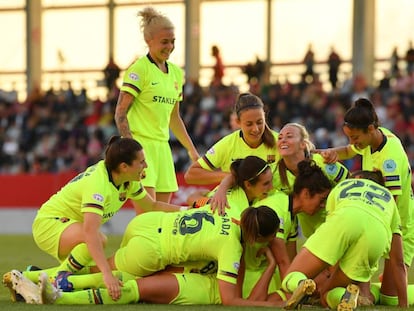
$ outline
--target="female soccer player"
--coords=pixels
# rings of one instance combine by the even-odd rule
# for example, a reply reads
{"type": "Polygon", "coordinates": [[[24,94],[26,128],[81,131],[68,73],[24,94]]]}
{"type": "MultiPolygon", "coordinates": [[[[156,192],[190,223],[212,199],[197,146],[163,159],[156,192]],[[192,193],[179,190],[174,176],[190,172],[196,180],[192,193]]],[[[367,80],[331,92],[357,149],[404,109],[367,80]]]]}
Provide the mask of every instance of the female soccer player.
{"type": "MultiPolygon", "coordinates": [[[[347,178],[349,174],[348,170],[342,163],[338,162],[330,164],[324,163],[324,159],[321,155],[313,153],[315,147],[309,138],[309,134],[303,125],[296,123],[287,123],[280,129],[278,144],[278,150],[281,158],[277,165],[277,169],[273,175],[273,182],[274,188],[288,194],[292,193],[294,183],[299,171],[298,164],[301,161],[307,159],[312,160],[321,168],[323,172],[333,185],[347,178]]],[[[316,214],[310,215],[307,213],[298,213],[298,218],[302,232],[305,237],[309,237],[325,219],[325,213],[324,209],[320,209],[316,214]]]]}
{"type": "MultiPolygon", "coordinates": [[[[406,153],[398,137],[387,129],[379,126],[378,117],[372,104],[368,99],[360,98],[354,104],[345,114],[344,119],[343,131],[349,139],[350,144],[346,146],[319,150],[329,164],[338,160],[351,158],[359,154],[362,158],[362,170],[377,170],[381,171],[385,179],[385,185],[393,195],[397,205],[401,219],[404,253],[404,261],[407,267],[410,267],[414,254],[414,198],[411,185],[412,176],[410,164],[406,153]]],[[[390,298],[390,300],[397,295],[396,286],[393,282],[392,271],[389,260],[385,260],[381,293],[390,298]]]]}
{"type": "MultiPolygon", "coordinates": [[[[272,177],[271,170],[265,161],[255,156],[251,156],[244,159],[237,159],[232,165],[232,170],[235,176],[238,186],[233,189],[229,194],[229,200],[233,208],[229,210],[233,219],[240,220],[241,212],[257,199],[264,198],[272,187],[272,177]]],[[[183,271],[183,265],[185,268],[184,272],[196,269],[204,273],[208,273],[218,265],[216,264],[211,265],[211,260],[203,261],[196,264],[180,264],[179,268],[175,266],[174,271],[183,271]]],[[[38,276],[41,272],[37,271],[29,272],[25,271],[24,275],[33,281],[37,282],[38,276]]],[[[45,270],[49,275],[54,276],[57,271],[67,271],[67,269],[57,268],[53,268],[45,270]]],[[[205,207],[209,210],[209,205],[205,207]]],[[[169,206],[166,202],[163,204],[169,206]]],[[[10,274],[8,274],[8,278],[10,278],[10,274]]]]}
{"type": "MultiPolygon", "coordinates": [[[[279,289],[281,280],[286,274],[288,268],[296,253],[296,242],[299,234],[298,229],[298,221],[297,217],[301,213],[312,216],[325,207],[325,201],[332,187],[332,183],[328,178],[323,170],[312,160],[303,160],[297,164],[296,178],[290,194],[279,191],[272,192],[265,198],[256,202],[257,205],[264,205],[272,207],[278,215],[281,221],[280,227],[275,239],[271,241],[270,246],[276,259],[278,269],[274,279],[273,289],[279,289]]],[[[244,296],[248,295],[252,287],[263,272],[264,267],[256,255],[257,249],[247,247],[245,256],[247,280],[243,283],[244,287],[244,296]]]]}
{"type": "Polygon", "coordinates": [[[369,176],[360,171],[359,178],[342,181],[332,190],[327,199],[326,208],[328,212],[326,220],[306,242],[290,266],[287,275],[282,282],[282,286],[285,291],[294,293],[285,306],[289,309],[296,308],[305,296],[310,295],[316,290],[316,284],[312,279],[329,266],[333,267],[331,276],[325,280],[319,289],[322,305],[341,310],[352,310],[356,308],[359,291],[357,284],[368,282],[378,268],[379,261],[382,256],[389,256],[392,272],[400,307],[407,307],[407,276],[403,257],[400,219],[396,204],[390,191],[376,182],[369,180],[369,176]]]}
{"type": "MultiPolygon", "coordinates": [[[[94,261],[104,276],[105,285],[114,297],[118,297],[120,293],[119,280],[114,276],[105,256],[104,248],[107,238],[100,230],[101,225],[106,222],[123,206],[127,199],[137,201],[147,210],[178,211],[182,207],[154,201],[146,192],[141,183],[142,174],[147,167],[144,151],[141,145],[133,139],[115,136],[110,139],[105,154],[105,159],[90,167],[67,183],[63,188],[42,205],[37,214],[33,223],[33,237],[39,248],[57,259],[62,264],[53,271],[48,271],[52,276],[59,271],[77,272],[94,261]]],[[[10,285],[10,276],[7,272],[3,277],[3,282],[10,288],[12,300],[16,300],[14,291],[10,285]]],[[[32,280],[37,280],[40,271],[28,271],[24,274],[32,280]]]]}
{"type": "Polygon", "coordinates": [[[237,121],[241,128],[224,137],[210,148],[202,158],[192,164],[185,174],[185,179],[187,183],[204,185],[221,183],[222,179],[230,174],[230,165],[236,159],[245,158],[246,156],[253,155],[260,157],[269,164],[273,164],[277,162],[279,158],[276,145],[278,133],[270,129],[265,120],[265,116],[264,105],[260,98],[255,95],[248,93],[243,93],[238,96],[235,106],[235,111],[237,115],[237,121]]]}
{"type": "Polygon", "coordinates": [[[146,178],[142,182],[148,193],[159,201],[169,202],[172,193],[178,190],[172,154],[168,141],[170,137],[169,132],[170,128],[177,139],[187,150],[192,161],[196,161],[200,157],[188,134],[179,112],[179,106],[182,99],[183,75],[182,69],[168,60],[175,46],[174,24],[168,18],[151,7],[146,7],[137,14],[142,18],[141,25],[145,41],[149,49],[148,54],[140,58],[127,69],[122,84],[115,113],[115,120],[120,134],[124,137],[130,137],[140,141],[148,156],[148,168],[146,172],[146,178]]]}
{"type": "MultiPolygon", "coordinates": [[[[244,244],[252,244],[256,242],[268,242],[273,239],[279,226],[279,219],[276,213],[270,208],[266,206],[260,206],[256,208],[250,207],[244,210],[240,222],[226,215],[213,214],[210,210],[193,210],[174,213],[150,212],[136,216],[128,225],[120,247],[109,261],[111,268],[139,277],[143,277],[165,269],[169,265],[195,260],[213,260],[218,262],[217,279],[221,302],[226,305],[275,305],[275,302],[257,301],[251,301],[242,299],[237,285],[239,268],[244,244]]],[[[107,304],[113,300],[108,298],[107,304]]]]}
{"type": "Polygon", "coordinates": [[[241,243],[250,244],[257,242],[268,242],[273,239],[279,226],[279,219],[276,213],[270,208],[266,206],[261,206],[256,208],[250,207],[243,211],[240,223],[227,215],[214,214],[208,210],[192,210],[174,213],[151,212],[136,216],[127,227],[120,248],[109,260],[112,270],[119,270],[137,276],[146,276],[165,269],[167,265],[183,263],[188,261],[213,260],[217,262],[217,279],[222,303],[226,305],[267,305],[262,303],[244,300],[238,295],[237,278],[243,248],[241,243]]]}
{"type": "MultiPolygon", "coordinates": [[[[26,303],[37,304],[64,304],[68,305],[79,304],[128,304],[140,302],[163,304],[196,305],[207,304],[222,304],[217,278],[214,274],[204,275],[197,273],[170,273],[162,272],[136,279],[126,273],[116,272],[123,281],[122,294],[120,300],[114,301],[109,295],[107,289],[102,287],[102,273],[95,274],[91,282],[80,285],[78,279],[86,277],[81,275],[74,275],[67,278],[67,282],[72,281],[79,284],[70,291],[58,291],[45,273],[40,275],[39,286],[27,279],[17,270],[12,270],[13,280],[15,288],[24,298],[26,303]]],[[[285,294],[280,291],[268,294],[268,285],[275,268],[275,260],[271,251],[267,247],[261,250],[266,256],[269,264],[248,299],[254,301],[272,301],[274,306],[284,306],[285,294]]]]}
{"type": "MultiPolygon", "coordinates": [[[[266,161],[256,156],[248,156],[243,159],[235,159],[231,164],[230,169],[230,173],[234,182],[233,186],[231,188],[226,190],[226,198],[232,208],[226,211],[226,212],[239,219],[242,211],[256,201],[265,197],[266,197],[273,187],[272,182],[273,177],[271,168],[266,161]]],[[[199,208],[210,202],[210,196],[214,193],[215,189],[208,193],[201,194],[197,192],[189,196],[188,203],[194,207],[199,208]]]]}
{"type": "MultiPolygon", "coordinates": [[[[347,178],[349,174],[348,170],[344,165],[339,162],[331,164],[325,164],[322,156],[318,154],[314,154],[315,147],[309,138],[309,135],[305,127],[297,123],[287,123],[280,131],[277,143],[278,152],[281,158],[277,163],[273,173],[273,185],[274,189],[288,194],[292,193],[294,182],[298,174],[298,163],[306,159],[314,161],[323,171],[329,180],[334,184],[347,178]]],[[[325,214],[324,210],[320,210],[317,214],[311,216],[304,213],[299,213],[298,216],[302,231],[305,237],[309,237],[324,220],[325,214]]],[[[230,175],[224,179],[211,199],[212,205],[222,212],[227,205],[226,196],[227,190],[234,182],[230,175]]]]}

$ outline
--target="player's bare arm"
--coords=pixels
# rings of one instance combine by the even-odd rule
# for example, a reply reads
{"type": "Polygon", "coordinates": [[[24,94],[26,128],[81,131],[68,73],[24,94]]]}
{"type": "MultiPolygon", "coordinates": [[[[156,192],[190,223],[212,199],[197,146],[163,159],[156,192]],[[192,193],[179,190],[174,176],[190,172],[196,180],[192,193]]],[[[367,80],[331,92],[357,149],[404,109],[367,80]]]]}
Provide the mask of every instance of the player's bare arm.
{"type": "Polygon", "coordinates": [[[174,108],[172,114],[171,112],[170,125],[169,123],[170,128],[180,143],[187,149],[190,159],[195,163],[199,157],[198,152],[193,143],[188,133],[184,123],[179,113],[179,103],[177,103],[174,108]]]}
{"type": "Polygon", "coordinates": [[[357,154],[351,149],[353,148],[349,145],[345,146],[337,147],[334,148],[320,149],[313,150],[312,152],[321,154],[324,159],[325,163],[334,163],[340,160],[350,159],[351,158],[355,156],[357,154]]]}
{"type": "Polygon", "coordinates": [[[126,137],[132,138],[132,135],[130,131],[129,124],[127,118],[127,113],[134,99],[134,98],[131,94],[124,92],[121,91],[118,100],[115,112],[115,119],[116,125],[121,136],[126,137]]]}

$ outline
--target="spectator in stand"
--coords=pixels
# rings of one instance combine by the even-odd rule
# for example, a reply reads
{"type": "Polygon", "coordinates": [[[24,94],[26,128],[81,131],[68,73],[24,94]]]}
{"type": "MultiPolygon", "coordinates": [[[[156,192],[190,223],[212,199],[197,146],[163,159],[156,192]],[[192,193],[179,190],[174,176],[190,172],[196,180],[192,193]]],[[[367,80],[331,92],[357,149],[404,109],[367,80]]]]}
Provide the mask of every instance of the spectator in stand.
{"type": "Polygon", "coordinates": [[[352,82],[352,87],[350,91],[350,98],[351,102],[354,102],[360,98],[368,98],[370,94],[370,88],[364,75],[362,74],[357,74],[353,77],[352,82]]]}
{"type": "Polygon", "coordinates": [[[96,128],[93,132],[92,136],[89,140],[87,145],[88,165],[91,165],[99,161],[103,157],[102,152],[104,148],[104,136],[103,132],[100,128],[96,128]]]}
{"type": "Polygon", "coordinates": [[[249,63],[241,69],[247,76],[247,82],[250,84],[251,80],[255,79],[259,82],[263,81],[262,80],[262,77],[265,72],[265,64],[257,55],[256,58],[256,62],[254,63],[249,63]]]}
{"type": "Polygon", "coordinates": [[[395,78],[399,76],[400,71],[399,66],[399,62],[400,58],[398,54],[398,49],[396,45],[393,49],[390,60],[390,66],[391,78],[395,78]]]}
{"type": "Polygon", "coordinates": [[[237,99],[237,95],[231,87],[226,86],[217,90],[215,94],[216,101],[216,105],[215,107],[217,112],[222,113],[226,113],[232,111],[232,109],[234,105],[235,100],[237,99]]]}
{"type": "Polygon", "coordinates": [[[303,64],[305,65],[305,72],[303,73],[303,77],[305,81],[313,81],[314,75],[314,62],[315,64],[314,54],[312,46],[312,44],[309,44],[303,60],[303,64]]]}
{"type": "Polygon", "coordinates": [[[234,131],[240,129],[240,126],[237,120],[237,113],[233,111],[232,111],[229,116],[229,124],[231,131],[234,131]]]}
{"type": "Polygon", "coordinates": [[[116,86],[116,82],[119,77],[121,71],[120,67],[116,64],[114,60],[113,55],[110,55],[108,64],[107,65],[104,69],[104,74],[105,84],[109,92],[116,86]]]}
{"type": "Polygon", "coordinates": [[[329,80],[331,84],[332,90],[335,90],[337,86],[339,68],[341,63],[341,59],[338,53],[336,52],[334,47],[332,45],[330,53],[328,57],[329,75],[329,80]]]}
{"type": "MultiPolygon", "coordinates": [[[[19,148],[18,156],[11,160],[19,162],[10,166],[7,161],[0,161],[0,173],[5,174],[16,173],[19,169],[29,173],[31,168],[39,167],[34,164],[33,150],[39,142],[40,134],[44,128],[44,123],[40,121],[41,114],[50,114],[49,123],[49,131],[60,133],[57,142],[57,158],[59,171],[68,171],[74,169],[79,172],[85,170],[85,153],[83,140],[89,140],[93,132],[90,126],[100,127],[104,132],[106,140],[117,130],[113,123],[113,116],[103,111],[107,111],[107,100],[102,103],[95,116],[91,116],[89,110],[92,100],[85,91],[74,90],[74,98],[70,90],[66,92],[63,87],[58,91],[52,89],[44,93],[38,88],[29,93],[27,100],[6,107],[5,115],[1,117],[0,131],[7,131],[15,118],[20,131],[17,138],[11,138],[17,141],[19,148]],[[47,102],[45,110],[39,108],[47,102]],[[47,111],[52,108],[52,112],[47,111]]],[[[332,107],[333,98],[337,99],[341,108],[348,109],[351,103],[360,97],[369,97],[373,99],[374,93],[379,93],[378,104],[373,101],[380,119],[382,114],[377,110],[388,106],[387,102],[389,98],[396,96],[401,97],[400,101],[404,108],[402,112],[407,122],[411,124],[414,104],[411,94],[413,79],[406,74],[405,59],[405,51],[400,53],[400,76],[390,82],[389,66],[380,87],[376,87],[378,81],[368,85],[363,77],[352,77],[349,71],[342,71],[339,88],[339,92],[332,94],[320,89],[316,92],[309,92],[309,88],[314,89],[314,85],[292,83],[289,79],[289,73],[280,77],[279,86],[280,90],[269,99],[272,86],[263,85],[253,90],[266,104],[265,110],[268,115],[268,125],[277,131],[285,124],[289,122],[298,122],[306,126],[312,136],[315,129],[315,108],[318,113],[326,111],[332,107]],[[327,106],[322,108],[309,104],[312,96],[316,97],[319,102],[328,101],[327,106]]],[[[199,85],[189,86],[187,91],[190,95],[192,88],[196,94],[191,95],[190,103],[184,102],[180,104],[189,135],[192,139],[200,106],[200,101],[206,98],[206,94],[201,94],[199,85]]],[[[218,127],[209,129],[209,138],[197,144],[197,148],[204,152],[209,146],[213,145],[222,134],[223,128],[218,127]]],[[[182,165],[176,167],[178,171],[184,171],[191,163],[186,149],[177,141],[177,150],[180,154],[179,161],[182,165]]],[[[332,135],[335,131],[341,140],[345,137],[342,132],[342,126],[343,112],[337,117],[342,122],[336,123],[335,128],[327,128],[332,135]]],[[[406,133],[402,139],[405,150],[411,149],[414,144],[414,135],[406,133]]],[[[387,118],[387,123],[380,122],[386,127],[393,131],[398,124],[387,118]]],[[[52,172],[56,165],[42,167],[43,172],[52,172]]],[[[6,137],[0,134],[0,146],[4,144],[6,137]]],[[[409,157],[410,163],[414,163],[414,153],[410,152],[409,157]]],[[[0,92],[0,96],[10,104],[13,103],[0,92]]],[[[214,96],[209,106],[217,102],[214,96]]],[[[110,103],[111,110],[116,106],[116,100],[114,104],[110,103]]],[[[211,114],[219,114],[213,108],[211,114]]],[[[332,143],[336,144],[338,140],[334,139],[332,143]]],[[[409,133],[414,132],[411,128],[409,133]]],[[[50,157],[55,153],[51,152],[50,157]]],[[[219,126],[227,125],[223,123],[219,126]]]]}
{"type": "Polygon", "coordinates": [[[141,143],[145,149],[148,156],[149,166],[143,184],[150,195],[160,201],[169,202],[173,193],[178,189],[172,152],[169,144],[170,130],[181,144],[185,147],[191,160],[196,161],[199,156],[180,115],[180,102],[183,98],[183,83],[184,77],[181,68],[168,60],[175,47],[175,28],[169,18],[151,7],[146,7],[137,14],[142,18],[141,26],[145,41],[149,49],[148,54],[140,58],[127,69],[121,89],[115,113],[115,121],[120,134],[124,137],[132,137],[141,143]]]}
{"type": "Polygon", "coordinates": [[[413,43],[410,39],[409,44],[409,46],[406,52],[405,61],[406,59],[406,66],[407,73],[408,77],[414,70],[414,48],[413,43]]]}
{"type": "Polygon", "coordinates": [[[224,67],[220,52],[220,51],[217,45],[213,45],[211,49],[211,54],[214,58],[215,59],[215,63],[213,69],[214,70],[212,79],[211,83],[211,87],[216,88],[222,86],[223,84],[222,80],[224,76],[224,67]]]}

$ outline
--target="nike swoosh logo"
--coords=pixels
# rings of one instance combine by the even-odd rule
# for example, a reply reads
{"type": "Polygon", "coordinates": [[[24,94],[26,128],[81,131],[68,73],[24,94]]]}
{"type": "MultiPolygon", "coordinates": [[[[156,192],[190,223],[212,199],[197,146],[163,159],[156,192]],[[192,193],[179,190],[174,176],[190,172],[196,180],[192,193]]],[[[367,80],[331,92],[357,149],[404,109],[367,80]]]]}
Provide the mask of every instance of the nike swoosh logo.
{"type": "Polygon", "coordinates": [[[159,82],[153,82],[150,84],[155,85],[159,84],[159,82]]]}

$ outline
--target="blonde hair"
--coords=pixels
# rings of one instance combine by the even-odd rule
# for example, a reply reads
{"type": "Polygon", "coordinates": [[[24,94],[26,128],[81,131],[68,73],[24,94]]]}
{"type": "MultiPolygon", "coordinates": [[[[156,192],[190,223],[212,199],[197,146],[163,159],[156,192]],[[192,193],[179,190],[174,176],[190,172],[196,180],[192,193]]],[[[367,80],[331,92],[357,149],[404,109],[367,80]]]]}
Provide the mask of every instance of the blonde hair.
{"type": "Polygon", "coordinates": [[[170,29],[174,30],[175,28],[173,24],[169,18],[165,15],[158,11],[157,11],[152,7],[147,7],[140,11],[136,14],[141,17],[141,21],[140,26],[141,30],[143,33],[145,41],[149,40],[153,37],[155,33],[162,29],[170,29]]]}
{"type": "Polygon", "coordinates": [[[308,158],[310,157],[312,151],[316,149],[314,144],[310,141],[310,136],[306,128],[302,125],[298,123],[292,122],[293,123],[288,123],[283,126],[282,128],[287,126],[291,126],[295,127],[299,129],[300,135],[302,139],[306,146],[305,153],[305,157],[308,158]]]}
{"type": "MultiPolygon", "coordinates": [[[[306,128],[302,125],[298,123],[292,122],[293,123],[288,123],[283,126],[282,128],[289,126],[295,127],[300,130],[299,131],[302,141],[305,143],[306,147],[304,152],[305,154],[305,159],[310,159],[311,157],[311,151],[315,149],[315,145],[310,141],[310,137],[308,132],[306,128]]],[[[279,174],[282,185],[291,188],[287,175],[287,168],[283,158],[281,158],[278,163],[277,167],[278,167],[279,174]]]]}

